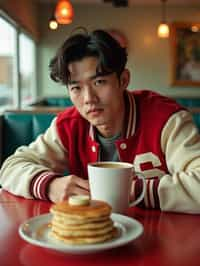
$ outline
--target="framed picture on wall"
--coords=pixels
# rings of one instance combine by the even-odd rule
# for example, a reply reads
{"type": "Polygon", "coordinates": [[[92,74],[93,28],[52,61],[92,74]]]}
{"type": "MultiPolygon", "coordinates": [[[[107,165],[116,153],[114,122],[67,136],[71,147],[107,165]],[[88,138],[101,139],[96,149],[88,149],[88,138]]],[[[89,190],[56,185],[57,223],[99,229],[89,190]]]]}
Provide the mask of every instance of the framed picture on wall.
{"type": "Polygon", "coordinates": [[[172,51],[172,85],[185,86],[200,86],[200,23],[172,23],[170,33],[170,40],[172,51]]]}

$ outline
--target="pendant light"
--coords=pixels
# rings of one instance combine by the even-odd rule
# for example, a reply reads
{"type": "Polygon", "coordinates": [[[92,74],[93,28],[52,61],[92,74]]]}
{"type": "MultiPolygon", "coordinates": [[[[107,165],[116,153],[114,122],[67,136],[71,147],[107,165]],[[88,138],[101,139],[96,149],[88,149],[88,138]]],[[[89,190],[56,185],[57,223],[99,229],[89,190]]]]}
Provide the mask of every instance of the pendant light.
{"type": "Polygon", "coordinates": [[[72,21],[74,13],[73,8],[69,0],[58,0],[58,2],[55,9],[55,17],[58,23],[61,24],[70,24],[72,21]]]}
{"type": "Polygon", "coordinates": [[[169,36],[169,27],[167,23],[166,22],[166,4],[167,0],[161,0],[162,8],[162,19],[157,31],[158,37],[161,38],[168,38],[169,36]]]}

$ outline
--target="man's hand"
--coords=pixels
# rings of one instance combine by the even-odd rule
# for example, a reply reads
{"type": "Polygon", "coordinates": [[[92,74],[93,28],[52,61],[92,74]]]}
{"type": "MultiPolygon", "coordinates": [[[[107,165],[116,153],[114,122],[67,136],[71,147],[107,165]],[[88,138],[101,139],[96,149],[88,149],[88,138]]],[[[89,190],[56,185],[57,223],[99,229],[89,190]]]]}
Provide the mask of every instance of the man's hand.
{"type": "Polygon", "coordinates": [[[49,198],[52,202],[57,202],[62,201],[66,199],[71,195],[77,195],[81,194],[85,195],[89,195],[89,184],[88,180],[84,180],[84,179],[74,175],[70,175],[68,176],[60,177],[53,179],[51,183],[49,185],[49,190],[48,194],[49,198]]]}

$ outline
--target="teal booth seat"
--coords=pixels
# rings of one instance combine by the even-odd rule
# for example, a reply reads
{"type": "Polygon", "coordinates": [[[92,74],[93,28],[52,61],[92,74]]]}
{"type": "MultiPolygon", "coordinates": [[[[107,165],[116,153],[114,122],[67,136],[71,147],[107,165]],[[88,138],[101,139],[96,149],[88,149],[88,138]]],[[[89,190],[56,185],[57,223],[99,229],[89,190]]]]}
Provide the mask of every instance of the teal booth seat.
{"type": "Polygon", "coordinates": [[[193,118],[194,122],[196,125],[200,133],[200,113],[193,113],[193,118]]]}
{"type": "Polygon", "coordinates": [[[70,99],[69,97],[48,97],[41,99],[37,101],[36,102],[31,104],[31,106],[46,107],[65,107],[72,106],[73,104],[70,99]]]}
{"type": "MultiPolygon", "coordinates": [[[[31,104],[31,106],[50,107],[63,107],[72,106],[73,104],[70,99],[69,97],[45,97],[31,104]]],[[[188,108],[196,107],[200,107],[200,98],[190,98],[178,97],[173,98],[180,104],[188,108]]]]}
{"type": "Polygon", "coordinates": [[[1,157],[1,163],[10,155],[20,146],[27,145],[37,138],[37,136],[45,131],[49,126],[52,120],[56,116],[56,112],[51,112],[45,111],[38,111],[40,112],[32,111],[8,111],[3,114],[1,118],[1,157]]]}
{"type": "Polygon", "coordinates": [[[46,101],[46,105],[48,106],[52,106],[63,107],[71,106],[73,105],[70,99],[71,98],[48,98],[44,101],[46,101]]]}
{"type": "MultiPolygon", "coordinates": [[[[37,109],[25,110],[13,110],[4,112],[0,117],[0,164],[19,147],[23,145],[27,145],[36,139],[37,136],[45,131],[49,126],[52,120],[56,115],[59,112],[64,109],[59,108],[55,109],[49,108],[35,108],[37,109]]],[[[194,121],[200,133],[200,108],[199,111],[192,112],[194,121]]]]}
{"type": "Polygon", "coordinates": [[[176,101],[183,106],[187,108],[189,108],[200,107],[200,98],[184,98],[178,97],[180,98],[175,98],[176,101]]]}

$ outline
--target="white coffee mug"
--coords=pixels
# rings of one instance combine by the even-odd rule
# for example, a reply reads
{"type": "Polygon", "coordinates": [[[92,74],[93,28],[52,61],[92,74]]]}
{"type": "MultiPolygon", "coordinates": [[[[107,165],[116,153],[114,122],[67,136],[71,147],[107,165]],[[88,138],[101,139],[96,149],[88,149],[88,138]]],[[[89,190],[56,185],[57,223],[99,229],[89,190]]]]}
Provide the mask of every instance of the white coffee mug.
{"type": "Polygon", "coordinates": [[[102,162],[88,163],[88,174],[90,189],[91,197],[92,199],[101,200],[106,202],[110,204],[112,208],[112,212],[124,214],[127,212],[128,208],[137,204],[144,198],[145,193],[146,189],[146,185],[145,178],[142,173],[136,172],[134,168],[133,164],[124,162],[116,162],[104,161],[106,162],[100,161],[102,162]],[[131,186],[133,177],[137,177],[143,181],[143,188],[141,193],[138,198],[133,201],[130,201],[131,186]]]}

